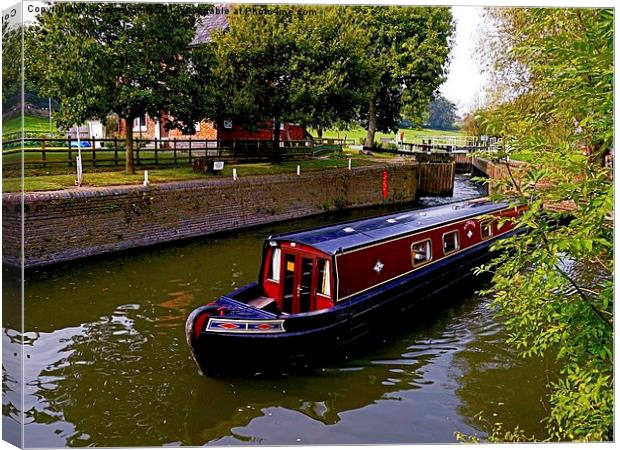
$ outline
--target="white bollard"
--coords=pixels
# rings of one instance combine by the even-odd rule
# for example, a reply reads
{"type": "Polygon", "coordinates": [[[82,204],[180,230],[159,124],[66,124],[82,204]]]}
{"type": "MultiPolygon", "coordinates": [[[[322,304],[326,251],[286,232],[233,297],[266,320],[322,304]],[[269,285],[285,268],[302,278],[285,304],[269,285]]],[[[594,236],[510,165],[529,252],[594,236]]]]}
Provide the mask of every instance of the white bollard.
{"type": "Polygon", "coordinates": [[[297,174],[299,177],[300,173],[300,165],[297,165],[297,174]]]}
{"type": "Polygon", "coordinates": [[[80,188],[83,182],[83,172],[81,155],[77,155],[76,157],[76,161],[77,179],[74,184],[78,186],[80,188]]]}
{"type": "Polygon", "coordinates": [[[148,172],[146,169],[144,172],[144,179],[143,184],[145,187],[150,185],[150,182],[148,176],[148,172]]]}
{"type": "Polygon", "coordinates": [[[238,180],[237,173],[237,172],[236,168],[233,168],[233,172],[232,176],[234,181],[238,180]]]}
{"type": "Polygon", "coordinates": [[[350,157],[348,160],[348,170],[351,170],[352,168],[352,161],[350,157]]]}

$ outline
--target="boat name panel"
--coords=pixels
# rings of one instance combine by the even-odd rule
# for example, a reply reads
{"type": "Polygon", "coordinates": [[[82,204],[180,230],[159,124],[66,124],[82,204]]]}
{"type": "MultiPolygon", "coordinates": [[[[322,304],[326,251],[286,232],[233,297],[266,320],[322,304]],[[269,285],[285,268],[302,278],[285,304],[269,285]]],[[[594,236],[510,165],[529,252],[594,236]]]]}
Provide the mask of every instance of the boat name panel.
{"type": "Polygon", "coordinates": [[[283,324],[284,320],[270,320],[252,321],[238,320],[219,318],[210,318],[204,331],[214,332],[237,333],[278,333],[285,332],[283,324]]]}

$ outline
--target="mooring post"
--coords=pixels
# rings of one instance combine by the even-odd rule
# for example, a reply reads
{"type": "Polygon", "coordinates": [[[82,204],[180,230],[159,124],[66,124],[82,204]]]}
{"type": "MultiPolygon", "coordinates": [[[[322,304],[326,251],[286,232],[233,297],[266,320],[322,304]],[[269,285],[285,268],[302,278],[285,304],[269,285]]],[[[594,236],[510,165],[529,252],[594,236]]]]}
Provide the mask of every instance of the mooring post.
{"type": "Polygon", "coordinates": [[[233,168],[233,172],[232,176],[234,181],[237,181],[238,179],[237,173],[237,169],[235,168],[233,168]]]}
{"type": "Polygon", "coordinates": [[[350,157],[348,160],[348,170],[351,170],[352,168],[352,161],[350,157]]]}
{"type": "Polygon", "coordinates": [[[299,177],[300,173],[300,165],[297,165],[297,174],[299,177]]]}
{"type": "Polygon", "coordinates": [[[143,185],[146,187],[150,185],[150,182],[148,176],[148,170],[144,170],[144,178],[143,185]]]}

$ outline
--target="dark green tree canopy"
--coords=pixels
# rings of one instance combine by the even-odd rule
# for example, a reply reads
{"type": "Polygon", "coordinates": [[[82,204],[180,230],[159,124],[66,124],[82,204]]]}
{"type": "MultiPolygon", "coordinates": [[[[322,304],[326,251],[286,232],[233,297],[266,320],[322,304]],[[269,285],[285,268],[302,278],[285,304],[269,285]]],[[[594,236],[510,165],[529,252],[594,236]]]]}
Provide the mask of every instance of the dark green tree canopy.
{"type": "Polygon", "coordinates": [[[358,117],[360,104],[367,98],[369,78],[373,78],[363,59],[368,40],[366,33],[357,25],[349,8],[337,6],[318,7],[302,6],[287,6],[286,11],[270,6],[259,7],[265,14],[245,14],[242,7],[233,10],[229,17],[229,28],[227,32],[215,34],[213,39],[218,65],[213,74],[219,86],[216,93],[219,97],[216,119],[233,118],[247,127],[256,127],[273,120],[277,122],[292,121],[319,127],[329,127],[338,122],[349,122],[358,117]]]}
{"type": "MultiPolygon", "coordinates": [[[[147,113],[152,117],[158,117],[164,110],[175,118],[169,125],[193,132],[195,122],[207,116],[208,95],[196,69],[207,63],[202,60],[210,55],[204,50],[192,53],[189,47],[195,33],[196,21],[200,13],[207,12],[207,7],[183,4],[93,3],[59,3],[41,13],[38,24],[28,31],[26,62],[35,81],[44,95],[59,100],[61,107],[56,119],[59,124],[66,127],[94,118],[102,120],[111,113],[115,113],[128,122],[147,113]]],[[[127,170],[133,171],[130,151],[127,155],[127,170]]],[[[128,131],[127,151],[131,145],[132,133],[128,131]]]]}
{"type": "MultiPolygon", "coordinates": [[[[134,118],[146,113],[155,118],[165,109],[180,119],[189,112],[187,106],[175,114],[176,106],[198,103],[192,101],[200,91],[190,69],[192,57],[188,46],[195,34],[197,10],[193,5],[165,4],[60,3],[40,14],[38,25],[31,30],[28,62],[33,68],[32,73],[45,94],[61,101],[61,110],[57,120],[67,126],[93,118],[104,119],[106,115],[113,112],[124,118],[134,118]]],[[[194,120],[187,120],[190,127],[194,120]]]]}
{"type": "Polygon", "coordinates": [[[366,52],[366,62],[380,71],[371,90],[371,99],[362,116],[362,123],[369,129],[366,145],[372,145],[375,131],[394,132],[404,117],[415,123],[420,123],[432,95],[440,84],[444,81],[454,28],[450,9],[437,7],[384,7],[379,6],[355,8],[370,37],[371,43],[366,52]]]}
{"type": "Polygon", "coordinates": [[[426,122],[427,126],[430,128],[442,130],[447,130],[454,129],[457,118],[457,114],[456,113],[457,109],[455,104],[441,95],[438,95],[433,98],[428,107],[428,118],[426,122]]]}

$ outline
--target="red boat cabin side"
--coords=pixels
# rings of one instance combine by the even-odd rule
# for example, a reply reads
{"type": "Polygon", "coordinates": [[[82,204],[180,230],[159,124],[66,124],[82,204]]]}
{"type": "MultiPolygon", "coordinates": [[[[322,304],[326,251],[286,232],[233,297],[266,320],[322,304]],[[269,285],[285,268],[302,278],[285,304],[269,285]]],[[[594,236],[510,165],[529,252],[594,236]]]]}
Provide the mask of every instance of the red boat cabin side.
{"type": "Polygon", "coordinates": [[[265,249],[262,273],[259,281],[265,301],[274,299],[280,312],[288,314],[306,313],[331,308],[335,303],[422,268],[427,265],[442,260],[492,238],[505,234],[514,228],[513,222],[507,221],[500,226],[498,219],[502,217],[515,217],[523,213],[523,209],[510,208],[493,213],[494,219],[468,218],[394,238],[339,252],[333,255],[306,244],[288,241],[271,242],[265,249]],[[336,274],[339,281],[337,293],[335,289],[336,274]]]}
{"type": "MultiPolygon", "coordinates": [[[[340,301],[384,283],[422,268],[428,264],[441,260],[491,238],[507,233],[515,227],[511,221],[504,222],[500,228],[497,219],[485,220],[470,218],[429,229],[413,234],[361,248],[348,251],[336,255],[336,266],[340,280],[337,300],[340,301]]],[[[512,209],[495,214],[496,217],[514,217],[519,213],[512,209]]]]}

